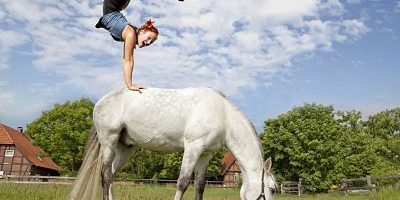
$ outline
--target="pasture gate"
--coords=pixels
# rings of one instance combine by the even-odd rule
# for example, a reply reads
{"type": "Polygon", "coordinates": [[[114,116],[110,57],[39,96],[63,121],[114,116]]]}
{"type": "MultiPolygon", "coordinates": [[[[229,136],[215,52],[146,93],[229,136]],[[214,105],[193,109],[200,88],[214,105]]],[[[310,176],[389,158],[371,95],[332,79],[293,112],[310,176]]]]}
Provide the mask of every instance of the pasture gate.
{"type": "Polygon", "coordinates": [[[284,195],[294,195],[301,196],[302,193],[303,195],[304,190],[304,186],[302,183],[302,178],[299,178],[299,181],[283,181],[280,186],[281,194],[284,195]]]}
{"type": "Polygon", "coordinates": [[[346,194],[350,193],[365,192],[375,191],[376,189],[385,188],[393,188],[400,189],[400,176],[370,176],[368,175],[365,177],[349,179],[343,179],[341,182],[340,190],[346,193],[346,194]]]}

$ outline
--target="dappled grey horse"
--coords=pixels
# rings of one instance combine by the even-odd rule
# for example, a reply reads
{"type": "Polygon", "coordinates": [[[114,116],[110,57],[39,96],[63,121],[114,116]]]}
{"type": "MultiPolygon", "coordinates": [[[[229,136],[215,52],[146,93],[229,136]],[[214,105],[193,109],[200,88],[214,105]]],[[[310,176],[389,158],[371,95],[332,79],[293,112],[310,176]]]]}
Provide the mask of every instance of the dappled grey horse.
{"type": "Polygon", "coordinates": [[[73,189],[70,195],[70,199],[79,200],[90,200],[99,199],[109,200],[113,199],[111,188],[115,174],[138,148],[142,148],[162,152],[184,151],[182,163],[175,196],[175,200],[180,200],[188,187],[191,176],[195,172],[195,180],[196,200],[202,199],[205,186],[205,176],[209,160],[209,153],[214,151],[225,145],[232,151],[241,169],[243,182],[240,193],[241,199],[251,200],[262,199],[273,199],[273,194],[275,190],[275,181],[271,171],[271,158],[264,162],[262,147],[253,125],[239,110],[220,93],[208,88],[165,89],[151,88],[143,90],[142,94],[124,88],[109,93],[99,100],[95,106],[93,113],[94,126],[86,147],[85,157],[73,189]]]}

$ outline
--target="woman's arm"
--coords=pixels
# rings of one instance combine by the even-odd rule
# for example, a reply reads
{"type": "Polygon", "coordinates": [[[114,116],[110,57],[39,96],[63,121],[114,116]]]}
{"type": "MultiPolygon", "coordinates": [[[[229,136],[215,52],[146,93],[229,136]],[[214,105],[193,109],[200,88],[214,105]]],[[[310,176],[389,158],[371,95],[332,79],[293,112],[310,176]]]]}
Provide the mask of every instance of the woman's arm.
{"type": "Polygon", "coordinates": [[[134,49],[131,44],[132,44],[132,40],[130,38],[126,38],[124,44],[123,54],[123,58],[122,63],[123,61],[124,79],[125,83],[128,88],[131,86],[132,86],[132,76],[134,64],[134,59],[133,55],[134,53],[134,49]]]}
{"type": "Polygon", "coordinates": [[[124,77],[124,81],[127,87],[131,90],[139,91],[140,93],[140,89],[144,89],[144,87],[138,86],[134,86],[132,83],[132,78],[134,63],[134,47],[136,43],[136,37],[135,32],[132,27],[128,26],[124,29],[122,36],[124,40],[123,57],[123,61],[122,59],[123,65],[124,77]]]}

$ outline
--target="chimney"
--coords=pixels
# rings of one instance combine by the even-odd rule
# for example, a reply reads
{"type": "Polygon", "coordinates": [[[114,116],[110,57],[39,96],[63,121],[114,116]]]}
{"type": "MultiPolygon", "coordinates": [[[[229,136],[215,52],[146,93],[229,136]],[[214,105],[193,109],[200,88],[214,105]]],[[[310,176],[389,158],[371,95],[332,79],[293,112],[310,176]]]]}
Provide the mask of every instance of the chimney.
{"type": "Polygon", "coordinates": [[[17,127],[17,131],[19,131],[22,135],[23,133],[23,127],[19,127],[21,126],[17,127]]]}

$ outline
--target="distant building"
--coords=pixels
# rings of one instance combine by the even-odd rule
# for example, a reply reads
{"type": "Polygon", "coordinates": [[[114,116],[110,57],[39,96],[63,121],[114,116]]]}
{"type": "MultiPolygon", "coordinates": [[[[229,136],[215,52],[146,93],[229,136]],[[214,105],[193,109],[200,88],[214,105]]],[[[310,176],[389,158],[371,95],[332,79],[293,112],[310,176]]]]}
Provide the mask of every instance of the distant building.
{"type": "Polygon", "coordinates": [[[223,158],[221,161],[222,168],[221,175],[224,182],[224,186],[227,187],[240,187],[241,180],[240,178],[241,172],[236,160],[233,154],[230,151],[225,153],[223,158]]]}
{"type": "Polygon", "coordinates": [[[14,129],[0,123],[0,176],[5,175],[37,175],[54,176],[58,176],[61,169],[58,165],[53,162],[50,157],[46,155],[44,151],[39,147],[33,145],[31,139],[27,135],[23,134],[22,128],[19,128],[19,130],[14,129]]]}

